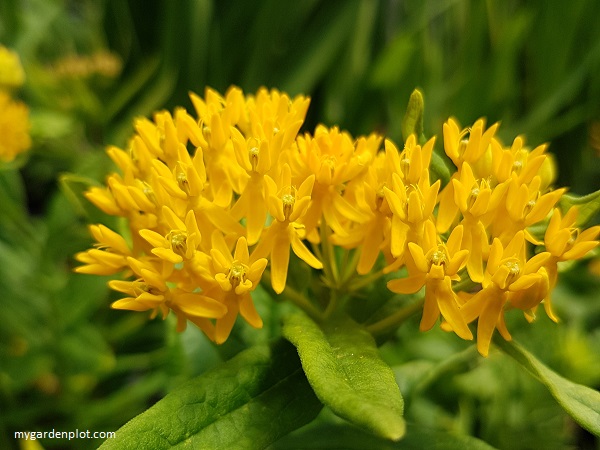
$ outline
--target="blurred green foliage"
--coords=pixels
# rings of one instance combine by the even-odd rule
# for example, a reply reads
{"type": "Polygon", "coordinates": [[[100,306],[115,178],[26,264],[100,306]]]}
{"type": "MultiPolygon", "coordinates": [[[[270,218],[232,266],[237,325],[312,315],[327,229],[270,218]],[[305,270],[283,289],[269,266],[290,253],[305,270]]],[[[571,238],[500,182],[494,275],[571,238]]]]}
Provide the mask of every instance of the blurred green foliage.
{"type": "MultiPolygon", "coordinates": [[[[280,304],[257,301],[267,329],[261,335],[242,327],[226,346],[215,351],[194,328],[178,336],[170,322],[150,321],[142,314],[110,311],[111,296],[102,278],[72,274],[73,254],[90,246],[85,223],[110,220],[84,202],[80,194],[88,185],[101,182],[112,166],[102,151],[106,144],[125,145],[135,117],[180,104],[191,110],[188,91],[202,93],[207,85],[224,92],[232,83],[251,93],[261,85],[313,97],[306,126],[309,131],[319,122],[340,126],[355,135],[377,131],[401,143],[401,122],[410,93],[418,86],[425,95],[424,133],[441,135],[442,122],[454,115],[465,127],[480,117],[503,122],[500,131],[506,142],[523,132],[532,146],[549,141],[559,166],[558,185],[570,186],[573,192],[584,194],[600,189],[600,26],[600,1],[438,0],[303,0],[298,2],[189,0],[3,0],[0,4],[0,43],[19,52],[28,78],[20,96],[31,108],[33,148],[20,170],[0,170],[0,304],[4,315],[0,323],[0,448],[15,448],[14,430],[115,430],[184,380],[203,371],[251,344],[278,334],[280,304]]],[[[537,384],[499,353],[482,362],[466,344],[439,331],[418,335],[416,322],[405,326],[382,349],[385,359],[394,366],[407,403],[407,420],[414,424],[474,435],[499,448],[598,448],[598,439],[578,428],[537,384]]],[[[518,316],[509,328],[537,356],[566,377],[591,386],[600,387],[600,281],[581,270],[568,274],[555,293],[556,308],[563,322],[556,326],[544,317],[530,327],[518,316]]],[[[45,448],[94,448],[100,442],[44,440],[45,448]]],[[[319,423],[332,422],[325,410],[319,423]]]]}

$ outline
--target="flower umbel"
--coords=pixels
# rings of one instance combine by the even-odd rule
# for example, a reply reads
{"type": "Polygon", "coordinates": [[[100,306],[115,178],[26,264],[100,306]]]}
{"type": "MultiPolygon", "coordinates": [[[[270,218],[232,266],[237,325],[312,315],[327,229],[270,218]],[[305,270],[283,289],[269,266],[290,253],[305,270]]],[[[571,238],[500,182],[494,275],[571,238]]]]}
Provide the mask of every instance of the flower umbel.
{"type": "MultiPolygon", "coordinates": [[[[519,308],[530,322],[541,303],[551,318],[550,297],[563,262],[582,258],[597,246],[600,227],[582,228],[576,207],[564,213],[557,206],[566,189],[553,189],[555,168],[544,144],[530,150],[520,135],[507,147],[496,136],[499,124],[486,128],[483,118],[463,130],[453,118],[443,126],[443,147],[456,169],[446,186],[430,172],[436,140],[409,135],[402,148],[397,145],[374,134],[355,138],[339,128],[318,125],[313,133],[300,133],[310,99],[261,88],[255,95],[245,95],[235,86],[222,95],[208,88],[203,97],[191,93],[195,116],[178,107],[173,113],[162,111],[134,121],[135,132],[125,148],[108,147],[107,152],[119,171],[108,175],[104,187],[93,187],[84,195],[102,211],[121,218],[127,229],[122,235],[100,224],[89,227],[96,242],[94,248],[77,254],[80,273],[123,277],[109,282],[111,287],[127,296],[113,304],[113,308],[152,312],[152,316],[174,312],[180,332],[190,320],[218,345],[227,340],[239,315],[255,329],[263,326],[252,296],[262,282],[265,291],[282,295],[322,322],[341,309],[353,309],[354,318],[374,333],[406,320],[406,311],[400,310],[374,323],[360,316],[360,301],[369,304],[372,286],[386,276],[388,290],[401,295],[423,291],[421,331],[429,330],[440,320],[442,328],[468,340],[475,336],[468,324],[477,320],[477,349],[487,357],[494,330],[510,340],[504,313],[519,308]],[[307,282],[288,276],[292,251],[304,265],[307,282]]],[[[11,134],[9,159],[28,145],[23,133],[26,114],[4,93],[0,105],[8,105],[0,113],[0,128],[4,119],[11,134]]]]}

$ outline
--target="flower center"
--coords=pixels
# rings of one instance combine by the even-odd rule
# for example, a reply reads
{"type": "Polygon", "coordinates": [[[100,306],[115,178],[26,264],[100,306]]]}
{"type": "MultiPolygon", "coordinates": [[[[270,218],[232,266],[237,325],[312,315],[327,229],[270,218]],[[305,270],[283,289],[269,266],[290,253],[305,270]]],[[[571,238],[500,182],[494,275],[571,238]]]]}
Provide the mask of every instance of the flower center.
{"type": "Polygon", "coordinates": [[[404,155],[404,157],[400,162],[400,167],[402,172],[404,176],[405,179],[408,174],[410,169],[410,165],[411,161],[408,155],[404,155]]]}
{"type": "Polygon", "coordinates": [[[285,220],[289,220],[289,218],[293,210],[294,205],[296,200],[294,195],[290,193],[289,193],[282,195],[283,209],[285,220]]]}
{"type": "Polygon", "coordinates": [[[185,257],[188,248],[187,243],[188,236],[186,232],[181,231],[177,230],[173,230],[168,233],[167,238],[171,245],[172,251],[180,256],[185,257]]]}
{"type": "Polygon", "coordinates": [[[444,246],[442,245],[438,245],[437,250],[431,254],[431,256],[429,260],[430,266],[432,265],[443,266],[448,262],[448,258],[446,250],[444,246]]]}
{"type": "Polygon", "coordinates": [[[579,228],[571,228],[570,231],[570,237],[568,241],[567,242],[567,250],[569,250],[572,248],[576,241],[579,236],[579,228]]]}
{"type": "Polygon", "coordinates": [[[525,215],[529,214],[535,205],[536,203],[536,199],[531,199],[526,203],[524,211],[524,215],[525,215]]]}
{"type": "Polygon", "coordinates": [[[504,262],[506,263],[503,264],[509,269],[509,273],[507,279],[507,285],[511,284],[513,280],[519,276],[520,272],[520,267],[519,262],[515,259],[504,262]]]}
{"type": "Polygon", "coordinates": [[[143,193],[152,203],[157,204],[157,201],[153,190],[151,186],[147,183],[143,181],[142,182],[142,191],[143,193]]]}
{"type": "Polygon", "coordinates": [[[179,168],[178,166],[178,171],[176,176],[176,180],[180,189],[184,192],[189,196],[190,194],[190,188],[187,176],[184,171],[179,168]]]}
{"type": "Polygon", "coordinates": [[[256,171],[256,169],[258,164],[259,152],[259,148],[257,147],[252,147],[249,151],[249,158],[252,169],[252,171],[256,171]]]}
{"type": "Polygon", "coordinates": [[[229,269],[228,278],[234,290],[241,282],[245,281],[246,274],[248,269],[248,267],[242,263],[238,261],[234,261],[229,269]]]}
{"type": "Polygon", "coordinates": [[[132,282],[133,291],[136,296],[139,296],[144,293],[148,293],[152,295],[161,295],[161,291],[156,288],[142,281],[137,280],[132,282]]]}
{"type": "Polygon", "coordinates": [[[512,167],[512,171],[518,174],[521,172],[523,165],[522,161],[518,160],[515,160],[512,167]]]}

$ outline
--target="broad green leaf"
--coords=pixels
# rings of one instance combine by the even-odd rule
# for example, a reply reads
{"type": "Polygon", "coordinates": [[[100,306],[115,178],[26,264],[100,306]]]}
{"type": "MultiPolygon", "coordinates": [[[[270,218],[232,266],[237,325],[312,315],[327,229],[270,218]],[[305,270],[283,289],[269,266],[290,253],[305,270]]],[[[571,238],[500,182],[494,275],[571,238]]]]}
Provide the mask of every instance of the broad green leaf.
{"type": "Polygon", "coordinates": [[[517,343],[504,341],[503,339],[495,337],[494,342],[506,353],[514,359],[543,384],[545,385],[556,400],[581,426],[596,435],[600,435],[600,392],[585,386],[573,382],[562,377],[547,367],[517,343]]]}
{"type": "Polygon", "coordinates": [[[360,325],[345,316],[333,318],[321,327],[303,313],[297,313],[288,317],[284,324],[282,335],[297,347],[304,370],[309,381],[320,400],[339,416],[386,439],[397,440],[404,436],[405,426],[403,418],[403,400],[391,369],[380,357],[373,337],[360,325]]]}
{"type": "Polygon", "coordinates": [[[279,341],[271,346],[256,346],[241,353],[227,362],[176,389],[148,410],[132,420],[116,432],[116,438],[107,440],[100,448],[104,450],[113,449],[150,449],[155,450],[176,448],[213,449],[232,449],[263,448],[290,432],[314,419],[322,407],[312,390],[303,373],[294,348],[284,341],[279,341]]]}
{"type": "Polygon", "coordinates": [[[331,449],[360,450],[418,450],[425,449],[448,450],[490,450],[494,448],[485,442],[474,437],[413,425],[409,423],[405,437],[400,442],[391,442],[366,433],[361,430],[344,425],[327,424],[316,426],[312,426],[300,433],[295,433],[282,439],[268,449],[270,450],[307,450],[312,449],[327,450],[331,449]]]}
{"type": "Polygon", "coordinates": [[[581,227],[588,224],[600,210],[600,190],[584,196],[579,196],[571,194],[567,194],[563,195],[560,201],[560,204],[565,211],[569,209],[573,206],[577,206],[579,209],[577,220],[577,226],[581,227]]]}

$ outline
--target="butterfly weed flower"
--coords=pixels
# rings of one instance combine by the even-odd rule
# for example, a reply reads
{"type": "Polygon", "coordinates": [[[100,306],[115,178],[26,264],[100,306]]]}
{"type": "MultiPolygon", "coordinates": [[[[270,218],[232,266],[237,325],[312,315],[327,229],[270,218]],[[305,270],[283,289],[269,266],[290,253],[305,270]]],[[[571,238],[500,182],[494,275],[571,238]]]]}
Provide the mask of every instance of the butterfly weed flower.
{"type": "MultiPolygon", "coordinates": [[[[89,228],[96,241],[94,248],[75,255],[82,264],[76,272],[115,276],[109,286],[126,296],[111,305],[117,309],[150,312],[151,316],[175,314],[180,332],[191,321],[218,345],[228,339],[239,315],[254,329],[264,326],[251,297],[260,283],[269,283],[276,294],[283,294],[321,322],[361,297],[385,275],[388,291],[401,295],[423,292],[422,302],[409,307],[412,313],[422,306],[420,329],[426,332],[436,324],[466,340],[475,338],[470,323],[477,321],[477,349],[486,356],[496,328],[504,338],[510,339],[503,314],[512,309],[521,310],[529,322],[535,318],[535,311],[542,303],[551,319],[550,295],[556,284],[561,263],[581,258],[597,246],[600,227],[580,229],[576,207],[564,213],[556,207],[566,189],[553,189],[555,169],[545,144],[530,150],[520,135],[507,147],[496,136],[498,123],[487,128],[482,118],[466,129],[450,118],[443,126],[443,149],[457,169],[444,187],[430,169],[436,138],[420,142],[410,134],[401,148],[391,141],[374,134],[356,138],[334,126],[317,125],[313,133],[301,132],[310,99],[263,88],[251,96],[232,86],[224,95],[207,88],[203,97],[190,93],[195,115],[181,108],[134,120],[134,134],[123,149],[111,146],[106,151],[118,170],[108,175],[104,186],[90,187],[85,196],[105,213],[120,217],[129,229],[122,235],[100,224],[89,228]],[[311,283],[297,291],[287,282],[291,252],[311,268],[311,283]],[[304,297],[304,293],[329,295],[325,299],[304,297]]],[[[407,319],[402,309],[366,327],[375,334],[407,319]]]]}
{"type": "MultiPolygon", "coordinates": [[[[542,252],[528,259],[524,232],[519,230],[505,247],[499,239],[495,238],[491,246],[481,290],[466,302],[461,309],[463,316],[467,323],[478,318],[477,335],[477,348],[482,355],[487,356],[492,335],[496,327],[505,339],[510,340],[510,335],[504,323],[503,310],[511,293],[517,293],[527,289],[547,276],[546,271],[541,268],[550,257],[550,253],[542,252]]],[[[539,298],[538,303],[543,299],[539,298]]]]}
{"type": "Polygon", "coordinates": [[[367,219],[359,222],[349,221],[345,223],[344,234],[333,233],[329,240],[335,245],[348,249],[356,249],[359,255],[356,265],[356,270],[359,275],[366,275],[372,270],[376,263],[379,253],[383,252],[387,260],[391,262],[393,258],[389,250],[390,231],[392,212],[387,202],[383,188],[391,185],[392,172],[389,160],[385,153],[381,152],[376,155],[373,163],[369,166],[362,182],[351,183],[346,189],[344,194],[347,200],[356,206],[358,210],[363,212],[367,219]]]}
{"type": "Polygon", "coordinates": [[[401,153],[392,141],[388,140],[385,141],[385,153],[394,173],[397,173],[405,184],[417,184],[423,175],[423,170],[428,169],[430,165],[435,139],[430,139],[422,146],[417,143],[415,134],[411,134],[408,138],[401,153]]]}
{"type": "Polygon", "coordinates": [[[256,96],[249,96],[247,100],[247,113],[240,118],[239,128],[231,128],[233,146],[238,164],[246,171],[247,181],[243,190],[230,211],[237,220],[245,219],[246,225],[248,244],[253,246],[259,239],[268,216],[265,175],[276,176],[279,166],[278,162],[284,153],[290,150],[303,123],[310,100],[300,95],[292,100],[287,95],[276,90],[268,91],[262,87],[256,96]]]}
{"type": "Polygon", "coordinates": [[[405,184],[396,172],[392,177],[392,188],[385,187],[384,192],[392,213],[391,234],[390,244],[392,256],[400,259],[405,253],[408,242],[420,243],[423,234],[424,224],[433,217],[434,208],[437,202],[437,196],[441,183],[440,179],[431,185],[428,169],[424,169],[417,184],[405,184]]]}
{"type": "Polygon", "coordinates": [[[277,293],[282,293],[286,284],[290,253],[290,247],[299,258],[315,269],[321,269],[323,265],[310,251],[302,241],[306,236],[305,227],[299,222],[309,207],[315,176],[311,175],[298,187],[292,185],[291,170],[288,164],[284,164],[277,182],[267,176],[268,205],[273,221],[265,230],[261,241],[257,244],[253,256],[261,258],[271,256],[271,278],[273,290],[277,293]]]}
{"type": "Polygon", "coordinates": [[[173,211],[167,206],[163,206],[162,211],[162,216],[164,219],[166,233],[163,235],[149,229],[143,229],[139,231],[140,236],[154,247],[149,251],[153,254],[166,261],[177,264],[183,261],[192,259],[199,248],[201,236],[196,219],[195,213],[192,209],[186,214],[185,223],[175,215],[173,211]]]}
{"type": "Polygon", "coordinates": [[[504,197],[508,184],[502,183],[492,187],[489,178],[476,179],[469,163],[463,162],[459,176],[452,179],[454,199],[445,198],[439,201],[450,201],[451,204],[446,207],[440,206],[438,216],[438,222],[450,223],[454,222],[456,214],[460,212],[462,216],[461,224],[465,230],[463,237],[463,247],[469,250],[469,255],[467,263],[467,270],[472,281],[479,283],[483,281],[483,261],[489,251],[489,237],[486,228],[489,223],[490,217],[497,209],[504,197]],[[449,214],[448,218],[442,215],[449,214]]]}
{"type": "Polygon", "coordinates": [[[526,228],[544,220],[566,190],[562,188],[544,193],[541,189],[542,178],[536,175],[529,184],[520,184],[514,175],[508,183],[508,187],[504,201],[500,205],[493,220],[492,233],[504,242],[510,239],[517,231],[524,230],[528,240],[533,243],[538,242],[526,228]]]}
{"type": "MultiPolygon", "coordinates": [[[[256,289],[267,265],[267,258],[250,258],[246,238],[241,236],[237,241],[233,255],[231,253],[220,231],[214,231],[212,239],[213,247],[210,252],[212,259],[211,271],[215,282],[212,286],[206,289],[207,295],[217,299],[227,307],[227,313],[222,317],[215,320],[214,331],[207,333],[218,344],[225,342],[230,334],[238,313],[254,328],[262,328],[263,322],[255,308],[251,296],[251,292],[256,289]]],[[[207,320],[206,326],[212,326],[207,320]]]]}
{"type": "Polygon", "coordinates": [[[549,280],[549,285],[545,296],[544,303],[547,315],[554,321],[558,320],[552,311],[550,295],[558,280],[558,274],[559,264],[563,262],[577,260],[582,258],[588,253],[599,245],[600,243],[597,239],[600,234],[600,226],[594,226],[582,231],[576,226],[579,210],[578,206],[573,206],[563,216],[559,208],[554,209],[544,236],[544,243],[546,250],[550,253],[550,257],[544,266],[547,271],[549,280]]]}
{"type": "MultiPolygon", "coordinates": [[[[474,123],[472,127],[461,130],[459,124],[451,117],[443,126],[444,151],[458,169],[452,176],[451,180],[459,178],[464,163],[468,163],[476,178],[485,178],[490,174],[491,156],[491,143],[498,128],[499,124],[495,124],[486,130],[484,120],[480,119],[474,123]]],[[[439,194],[439,211],[437,221],[437,227],[439,232],[446,232],[453,223],[457,209],[454,200],[454,183],[449,182],[439,194]]]]}
{"type": "Polygon", "coordinates": [[[409,277],[390,280],[387,285],[391,291],[402,294],[408,294],[417,292],[425,285],[425,298],[423,314],[420,325],[421,331],[426,331],[432,328],[441,315],[448,323],[458,336],[464,339],[473,339],[472,335],[459,308],[460,304],[456,295],[452,288],[452,281],[460,280],[458,273],[466,263],[469,250],[460,250],[463,233],[463,226],[458,226],[452,231],[446,243],[442,242],[432,221],[428,220],[425,224],[423,238],[420,245],[413,242],[407,243],[414,262],[413,270],[409,269],[409,277]]]}
{"type": "Polygon", "coordinates": [[[75,255],[76,260],[86,264],[75,268],[76,272],[80,273],[100,275],[112,275],[120,272],[128,267],[127,257],[133,256],[129,246],[123,237],[102,224],[97,225],[91,225],[89,228],[91,234],[96,240],[95,248],[90,249],[85,252],[80,252],[75,255]]]}
{"type": "Polygon", "coordinates": [[[308,239],[312,242],[319,242],[320,236],[317,232],[321,219],[338,235],[346,235],[345,222],[350,221],[361,223],[367,220],[368,216],[345,198],[343,194],[347,183],[358,180],[365,174],[379,147],[380,138],[374,134],[367,137],[361,137],[353,141],[349,133],[341,131],[336,127],[329,129],[321,125],[316,128],[314,136],[307,133],[297,138],[297,152],[289,152],[289,162],[294,178],[299,181],[314,176],[314,184],[310,204],[302,220],[305,227],[308,239]]]}

